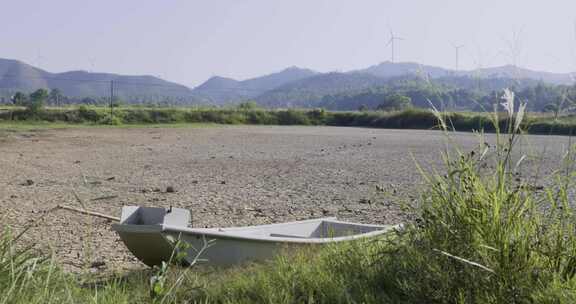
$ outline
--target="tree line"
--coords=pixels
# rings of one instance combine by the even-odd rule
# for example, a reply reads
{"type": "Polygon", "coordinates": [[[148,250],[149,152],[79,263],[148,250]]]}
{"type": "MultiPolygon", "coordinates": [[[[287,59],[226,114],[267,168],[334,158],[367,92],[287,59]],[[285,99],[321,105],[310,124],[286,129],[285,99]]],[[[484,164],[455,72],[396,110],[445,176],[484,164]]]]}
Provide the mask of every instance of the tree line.
{"type": "MultiPolygon", "coordinates": [[[[311,91],[300,91],[284,92],[288,95],[281,98],[288,100],[309,100],[303,103],[296,102],[294,107],[311,108],[321,108],[334,111],[396,111],[411,108],[435,108],[448,111],[473,111],[478,112],[491,111],[494,105],[500,102],[501,90],[508,87],[515,92],[518,99],[528,104],[527,110],[534,112],[552,112],[556,114],[562,111],[569,112],[576,112],[576,85],[553,85],[529,79],[521,80],[502,78],[475,79],[470,77],[446,77],[430,81],[417,78],[401,77],[388,81],[387,83],[356,90],[352,89],[343,91],[326,92],[315,94],[311,91]]],[[[26,107],[30,111],[34,112],[46,105],[58,106],[76,104],[110,106],[110,97],[77,97],[65,96],[57,87],[49,90],[39,89],[29,94],[22,92],[14,92],[7,98],[2,96],[3,102],[26,107]]],[[[136,96],[126,99],[115,96],[111,105],[118,106],[125,103],[152,106],[192,105],[184,99],[162,96],[154,97],[136,96]]],[[[272,102],[265,105],[271,108],[279,107],[272,102]]]]}
{"type": "MultiPolygon", "coordinates": [[[[385,86],[373,87],[368,89],[323,96],[317,107],[333,110],[355,111],[380,110],[400,110],[413,107],[420,108],[429,108],[433,106],[438,109],[453,111],[471,111],[478,112],[491,111],[494,105],[501,102],[501,90],[506,86],[496,86],[490,89],[472,87],[459,87],[452,85],[450,81],[445,81],[441,79],[433,83],[415,80],[404,81],[385,86]]],[[[530,85],[509,83],[511,90],[515,92],[518,99],[527,103],[527,110],[535,112],[552,112],[557,113],[561,111],[574,112],[576,108],[576,85],[554,85],[537,82],[530,85]]]]}

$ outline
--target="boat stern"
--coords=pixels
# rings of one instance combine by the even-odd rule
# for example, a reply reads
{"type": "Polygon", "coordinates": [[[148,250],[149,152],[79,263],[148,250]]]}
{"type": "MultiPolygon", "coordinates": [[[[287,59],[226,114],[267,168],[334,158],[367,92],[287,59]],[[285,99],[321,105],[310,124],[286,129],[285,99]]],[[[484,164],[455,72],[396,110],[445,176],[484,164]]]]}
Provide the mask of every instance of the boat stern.
{"type": "Polygon", "coordinates": [[[164,225],[187,227],[190,221],[190,211],[178,208],[162,208],[131,206],[127,206],[122,209],[121,220],[119,224],[114,224],[112,227],[119,235],[126,246],[140,261],[149,266],[159,265],[164,261],[169,261],[174,249],[173,243],[166,239],[165,235],[162,233],[164,225]]]}

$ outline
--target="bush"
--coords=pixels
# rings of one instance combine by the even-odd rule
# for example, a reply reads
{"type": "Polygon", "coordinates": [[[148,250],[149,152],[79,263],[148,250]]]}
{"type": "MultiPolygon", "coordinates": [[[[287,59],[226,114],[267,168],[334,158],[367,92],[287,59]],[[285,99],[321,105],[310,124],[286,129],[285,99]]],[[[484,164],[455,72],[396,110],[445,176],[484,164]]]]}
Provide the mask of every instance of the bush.
{"type": "Polygon", "coordinates": [[[25,104],[26,107],[29,114],[33,117],[37,116],[43,109],[45,101],[49,95],[47,90],[43,89],[39,89],[37,90],[31,94],[29,99],[25,104]]]}
{"type": "Polygon", "coordinates": [[[279,125],[311,125],[310,121],[305,112],[297,110],[289,109],[291,110],[280,110],[276,112],[277,120],[279,125]]]}
{"type": "Polygon", "coordinates": [[[181,112],[181,111],[173,109],[159,109],[155,110],[147,110],[152,123],[172,123],[183,122],[184,120],[183,116],[181,112]]]}
{"type": "Polygon", "coordinates": [[[210,117],[215,120],[211,121],[206,121],[208,122],[212,122],[224,124],[244,124],[247,122],[246,111],[234,110],[221,110],[214,114],[217,114],[210,117]]]}
{"type": "Polygon", "coordinates": [[[185,122],[192,123],[197,123],[204,122],[203,120],[202,113],[198,110],[189,110],[191,111],[187,111],[183,114],[183,118],[185,122]]]}
{"type": "Polygon", "coordinates": [[[403,110],[412,107],[412,102],[410,97],[405,96],[398,94],[390,94],[384,96],[381,102],[376,108],[377,110],[390,111],[394,111],[403,110]]]}
{"type": "Polygon", "coordinates": [[[103,119],[106,114],[106,113],[103,114],[95,109],[91,109],[84,105],[81,105],[78,109],[78,116],[80,121],[83,122],[90,122],[95,123],[103,119]]]}
{"type": "Polygon", "coordinates": [[[131,124],[146,123],[154,123],[154,120],[151,116],[150,111],[149,111],[142,109],[134,109],[130,110],[126,110],[122,112],[124,112],[123,118],[123,122],[131,124]]]}
{"type": "Polygon", "coordinates": [[[114,126],[120,125],[122,124],[122,120],[120,117],[116,116],[111,117],[107,115],[108,116],[105,116],[97,122],[98,124],[105,125],[116,125],[114,126]]]}
{"type": "Polygon", "coordinates": [[[326,124],[327,116],[326,111],[323,109],[314,109],[306,112],[308,119],[312,125],[324,125],[326,124]]]}
{"type": "Polygon", "coordinates": [[[250,124],[263,125],[273,125],[278,124],[278,121],[276,116],[274,112],[262,110],[253,110],[251,111],[247,111],[246,114],[246,122],[250,124]]]}

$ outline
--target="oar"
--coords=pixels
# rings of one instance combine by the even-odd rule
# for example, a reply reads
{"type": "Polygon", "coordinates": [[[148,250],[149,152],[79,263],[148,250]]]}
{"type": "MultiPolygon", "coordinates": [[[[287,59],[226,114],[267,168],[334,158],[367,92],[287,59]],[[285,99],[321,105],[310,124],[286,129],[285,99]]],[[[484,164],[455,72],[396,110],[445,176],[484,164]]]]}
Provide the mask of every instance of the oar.
{"type": "Polygon", "coordinates": [[[56,206],[56,209],[62,209],[87,215],[103,218],[115,221],[120,221],[120,218],[96,212],[83,209],[75,208],[70,206],[64,205],[60,205],[56,206]]]}

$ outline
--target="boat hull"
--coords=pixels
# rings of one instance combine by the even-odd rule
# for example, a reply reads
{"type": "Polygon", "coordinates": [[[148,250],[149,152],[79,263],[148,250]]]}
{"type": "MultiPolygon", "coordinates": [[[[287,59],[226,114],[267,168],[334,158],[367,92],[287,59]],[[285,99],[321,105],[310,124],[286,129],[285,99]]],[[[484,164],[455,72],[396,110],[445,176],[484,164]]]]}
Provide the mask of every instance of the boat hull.
{"type": "Polygon", "coordinates": [[[117,231],[120,237],[127,247],[140,261],[149,266],[159,265],[163,262],[186,262],[187,264],[206,263],[213,265],[226,266],[253,261],[260,261],[270,259],[282,252],[308,246],[319,246],[327,244],[378,236],[393,230],[399,226],[365,225],[338,221],[334,218],[326,218],[267,225],[223,228],[191,228],[187,226],[190,217],[188,211],[183,209],[172,209],[136,207],[124,207],[120,224],[113,225],[113,229],[117,231]]]}
{"type": "Polygon", "coordinates": [[[211,238],[208,236],[196,234],[180,234],[173,232],[169,232],[165,234],[168,238],[173,240],[178,238],[187,245],[185,259],[188,264],[192,264],[198,262],[212,265],[227,266],[249,262],[256,262],[270,259],[282,252],[287,252],[310,244],[292,243],[288,244],[283,242],[252,240],[221,237],[215,238],[211,238]]]}
{"type": "Polygon", "coordinates": [[[174,246],[165,237],[160,231],[150,231],[146,232],[136,231],[127,231],[117,230],[118,234],[125,245],[136,258],[148,266],[160,265],[164,261],[170,261],[172,255],[174,251],[174,246]]]}

